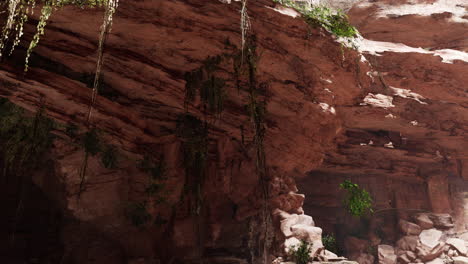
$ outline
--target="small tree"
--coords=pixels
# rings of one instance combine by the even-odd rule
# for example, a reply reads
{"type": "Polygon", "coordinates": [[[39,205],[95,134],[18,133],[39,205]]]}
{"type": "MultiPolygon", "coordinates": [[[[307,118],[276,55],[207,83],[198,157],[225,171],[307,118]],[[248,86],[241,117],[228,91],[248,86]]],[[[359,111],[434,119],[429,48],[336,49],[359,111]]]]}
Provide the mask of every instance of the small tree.
{"type": "Polygon", "coordinates": [[[360,188],[358,184],[353,183],[349,180],[345,180],[344,182],[340,184],[340,188],[347,191],[346,197],[343,202],[348,211],[351,215],[360,217],[367,213],[373,213],[372,205],[373,201],[369,193],[364,189],[360,188]]]}

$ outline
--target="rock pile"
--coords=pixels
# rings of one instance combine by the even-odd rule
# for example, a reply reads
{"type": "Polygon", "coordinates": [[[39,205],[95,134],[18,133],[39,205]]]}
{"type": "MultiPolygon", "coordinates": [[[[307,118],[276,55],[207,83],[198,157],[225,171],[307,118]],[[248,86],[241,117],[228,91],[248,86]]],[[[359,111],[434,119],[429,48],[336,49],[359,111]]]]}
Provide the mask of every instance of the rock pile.
{"type": "Polygon", "coordinates": [[[433,214],[426,213],[422,214],[418,214],[413,217],[413,223],[402,219],[398,222],[400,230],[403,235],[394,246],[381,244],[377,246],[378,264],[403,264],[416,263],[439,264],[449,263],[460,264],[468,264],[468,239],[462,239],[464,236],[457,236],[453,230],[454,225],[450,214],[433,214]]]}
{"type": "Polygon", "coordinates": [[[309,255],[311,260],[326,262],[355,263],[357,262],[346,261],[346,258],[342,257],[338,257],[335,253],[325,249],[322,240],[322,228],[316,227],[312,217],[304,214],[290,214],[277,208],[274,213],[274,223],[278,226],[279,234],[277,234],[277,239],[284,242],[280,244],[279,254],[282,256],[274,260],[272,264],[280,264],[295,263],[293,262],[283,262],[286,260],[290,259],[292,249],[299,247],[304,242],[308,243],[310,247],[309,255]]]}

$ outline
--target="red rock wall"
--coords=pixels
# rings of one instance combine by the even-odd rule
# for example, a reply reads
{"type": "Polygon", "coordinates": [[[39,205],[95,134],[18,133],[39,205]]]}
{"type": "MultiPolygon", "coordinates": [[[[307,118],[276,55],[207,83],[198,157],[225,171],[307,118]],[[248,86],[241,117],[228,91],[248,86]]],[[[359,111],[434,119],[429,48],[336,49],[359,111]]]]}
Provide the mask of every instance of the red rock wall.
{"type": "MultiPolygon", "coordinates": [[[[184,113],[185,73],[200,67],[205,58],[233,51],[227,41],[239,47],[239,3],[226,4],[216,1],[123,1],[118,9],[105,52],[103,82],[118,94],[113,100],[99,96],[92,121],[104,134],[104,141],[117,145],[125,157],[115,170],[104,169],[98,158],[90,158],[84,193],[77,199],[80,182],[79,168],[84,156],[82,147],[70,143],[67,137],[56,141],[53,150],[53,173],[45,175],[43,179],[60,179],[63,186],[60,202],[67,218],[63,225],[64,258],[71,263],[146,263],[158,259],[165,262],[197,259],[201,253],[213,263],[223,263],[220,257],[250,260],[249,233],[261,234],[252,217],[260,214],[262,195],[255,169],[255,149],[252,143],[253,131],[245,106],[248,95],[246,89],[236,90],[231,62],[222,63],[217,74],[227,80],[227,100],[221,117],[205,116],[199,100],[189,106],[189,113],[209,120],[208,171],[204,185],[202,218],[192,215],[187,204],[179,202],[185,181],[181,141],[175,134],[178,115],[184,113]],[[138,162],[147,151],[162,156],[167,168],[166,196],[168,203],[161,205],[149,200],[149,212],[167,220],[168,224],[148,226],[144,229],[133,227],[125,216],[126,204],[146,199],[142,193],[149,176],[137,168],[138,162]]],[[[368,93],[388,93],[382,83],[366,75],[370,68],[355,51],[345,50],[343,58],[340,47],[326,32],[308,27],[303,20],[283,15],[269,7],[275,6],[270,1],[260,0],[248,4],[253,33],[257,36],[258,51],[257,78],[267,105],[265,146],[271,206],[290,212],[300,212],[303,198],[298,195],[294,178],[301,178],[297,187],[306,197],[304,210],[330,233],[335,225],[345,223],[338,184],[348,177],[371,191],[378,208],[411,208],[457,213],[461,229],[465,222],[462,200],[455,198],[466,192],[466,112],[466,63],[442,64],[440,58],[422,54],[386,54],[371,61],[375,71],[381,72],[389,85],[409,87],[427,98],[428,105],[421,105],[416,101],[395,97],[395,108],[388,110],[359,105],[368,93]],[[382,147],[390,140],[395,146],[394,150],[382,147]],[[327,105],[333,106],[337,114],[324,110],[327,105]],[[397,119],[384,118],[389,113],[396,115],[397,119]],[[360,146],[372,140],[374,146],[360,146]],[[408,124],[417,119],[419,126],[408,124]]],[[[48,114],[59,122],[72,122],[83,126],[91,89],[85,86],[94,72],[97,41],[101,12],[67,7],[55,14],[33,58],[29,72],[25,75],[22,71],[23,54],[20,50],[0,66],[0,95],[30,110],[36,110],[42,96],[48,114]]],[[[374,31],[373,22],[362,18],[364,11],[358,11],[350,15],[364,34],[374,31]]],[[[35,179],[45,192],[50,193],[45,182],[35,179]]],[[[28,24],[26,39],[30,39],[33,26],[28,24]]]]}

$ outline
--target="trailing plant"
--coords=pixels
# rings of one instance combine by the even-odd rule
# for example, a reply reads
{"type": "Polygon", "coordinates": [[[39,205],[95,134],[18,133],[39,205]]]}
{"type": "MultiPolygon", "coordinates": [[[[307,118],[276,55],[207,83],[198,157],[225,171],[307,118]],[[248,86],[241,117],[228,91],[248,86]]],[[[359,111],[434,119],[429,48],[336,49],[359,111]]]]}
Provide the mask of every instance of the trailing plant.
{"type": "Polygon", "coordinates": [[[294,9],[303,15],[304,19],[309,25],[316,26],[321,26],[329,32],[338,37],[349,38],[356,37],[358,33],[357,29],[349,23],[347,15],[341,10],[336,10],[323,6],[317,6],[310,8],[300,4],[295,1],[291,0],[273,0],[273,1],[294,9]]]}
{"type": "Polygon", "coordinates": [[[7,20],[2,30],[0,38],[0,57],[4,54],[9,40],[10,40],[10,49],[9,54],[11,54],[18,45],[23,35],[24,25],[28,20],[30,15],[34,14],[34,10],[37,5],[42,5],[40,18],[36,28],[36,31],[28,47],[25,62],[25,71],[27,71],[29,59],[34,49],[38,44],[42,35],[45,33],[45,28],[52,13],[63,6],[72,5],[82,8],[92,8],[105,6],[104,7],[111,12],[106,12],[107,16],[105,17],[103,25],[107,24],[112,21],[112,17],[118,4],[118,0],[7,0],[6,6],[7,20]]]}
{"type": "Polygon", "coordinates": [[[335,234],[327,234],[322,237],[322,241],[325,248],[326,249],[332,252],[337,253],[338,253],[338,249],[336,239],[334,235],[335,234]]]}
{"type": "Polygon", "coordinates": [[[345,199],[343,202],[348,211],[351,215],[360,217],[368,213],[373,213],[372,204],[373,206],[373,201],[369,193],[364,189],[360,188],[358,184],[353,183],[349,180],[345,180],[344,182],[340,184],[340,188],[347,192],[345,199]]]}
{"type": "Polygon", "coordinates": [[[300,244],[297,246],[291,246],[289,250],[289,254],[291,259],[297,263],[295,264],[306,264],[311,260],[310,255],[310,251],[312,246],[313,245],[309,243],[303,240],[302,240],[300,244]]]}
{"type": "Polygon", "coordinates": [[[205,175],[206,164],[208,152],[208,133],[207,124],[195,117],[187,113],[179,116],[177,121],[176,134],[183,141],[184,161],[184,166],[186,170],[186,181],[184,189],[191,190],[192,194],[196,201],[196,204],[191,208],[193,213],[200,216],[202,204],[202,193],[201,191],[203,186],[205,175]]]}
{"type": "Polygon", "coordinates": [[[104,149],[101,156],[101,161],[105,168],[111,169],[115,169],[117,167],[119,158],[119,154],[117,149],[115,146],[111,145],[106,145],[104,148],[104,149]]]}
{"type": "Polygon", "coordinates": [[[224,90],[225,84],[225,80],[216,76],[215,73],[218,69],[220,63],[227,57],[222,55],[209,57],[203,62],[202,66],[192,71],[185,74],[185,79],[186,83],[185,90],[185,107],[188,108],[188,104],[196,98],[197,90],[200,95],[200,98],[203,103],[205,109],[207,109],[211,112],[218,115],[222,112],[224,106],[225,94],[224,90]]]}

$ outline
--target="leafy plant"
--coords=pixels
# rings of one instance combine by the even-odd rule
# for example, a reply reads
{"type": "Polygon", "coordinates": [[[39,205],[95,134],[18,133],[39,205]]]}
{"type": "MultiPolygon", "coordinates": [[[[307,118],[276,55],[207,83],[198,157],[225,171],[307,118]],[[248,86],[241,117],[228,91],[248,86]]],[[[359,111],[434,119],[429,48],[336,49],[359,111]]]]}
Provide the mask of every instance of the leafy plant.
{"type": "Polygon", "coordinates": [[[335,236],[333,235],[335,234],[327,234],[322,237],[322,241],[325,248],[326,249],[332,252],[337,253],[338,251],[338,249],[335,236]]]}
{"type": "Polygon", "coordinates": [[[311,251],[312,244],[309,243],[303,240],[299,246],[291,246],[289,253],[290,254],[290,258],[298,264],[306,264],[311,260],[310,255],[310,249],[311,251]]]}
{"type": "Polygon", "coordinates": [[[349,180],[345,180],[344,182],[340,184],[340,188],[347,191],[346,197],[343,202],[347,209],[350,214],[354,216],[362,216],[365,214],[373,212],[372,205],[373,205],[373,201],[369,193],[364,189],[360,188],[358,184],[353,183],[349,180]]]}
{"type": "Polygon", "coordinates": [[[304,16],[304,18],[309,25],[317,26],[321,26],[334,35],[338,37],[350,38],[357,36],[358,32],[356,28],[349,23],[348,18],[344,12],[340,10],[336,10],[323,6],[317,6],[310,8],[300,4],[295,1],[291,0],[273,0],[276,2],[296,10],[304,16]]]}

